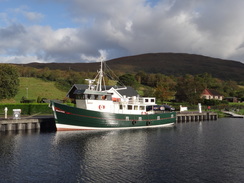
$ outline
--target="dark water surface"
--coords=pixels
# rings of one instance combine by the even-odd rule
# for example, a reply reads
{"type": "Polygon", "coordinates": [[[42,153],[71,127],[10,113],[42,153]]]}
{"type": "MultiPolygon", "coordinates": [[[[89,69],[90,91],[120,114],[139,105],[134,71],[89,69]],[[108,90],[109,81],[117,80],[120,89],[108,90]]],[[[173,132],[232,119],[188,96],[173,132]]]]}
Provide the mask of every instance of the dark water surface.
{"type": "Polygon", "coordinates": [[[99,131],[64,132],[48,133],[30,132],[0,133],[0,182],[6,183],[17,182],[55,182],[59,183],[66,182],[153,182],[188,182],[231,183],[244,182],[244,119],[236,119],[224,118],[217,121],[183,123],[169,128],[139,129],[135,130],[99,131]]]}

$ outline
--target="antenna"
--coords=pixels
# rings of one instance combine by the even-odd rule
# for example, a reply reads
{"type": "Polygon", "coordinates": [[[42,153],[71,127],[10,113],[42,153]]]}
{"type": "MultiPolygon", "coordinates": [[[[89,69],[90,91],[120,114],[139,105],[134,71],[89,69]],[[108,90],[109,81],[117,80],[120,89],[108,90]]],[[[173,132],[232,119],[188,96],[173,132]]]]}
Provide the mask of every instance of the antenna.
{"type": "Polygon", "coordinates": [[[85,79],[87,82],[88,80],[89,88],[90,91],[91,87],[95,80],[93,79],[94,80],[90,79],[85,79]]]}

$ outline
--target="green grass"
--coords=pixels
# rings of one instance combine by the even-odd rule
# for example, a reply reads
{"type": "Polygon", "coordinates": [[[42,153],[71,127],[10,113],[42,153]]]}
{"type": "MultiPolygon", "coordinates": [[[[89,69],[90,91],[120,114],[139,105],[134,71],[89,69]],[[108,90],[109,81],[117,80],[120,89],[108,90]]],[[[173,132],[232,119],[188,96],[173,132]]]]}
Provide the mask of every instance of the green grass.
{"type": "Polygon", "coordinates": [[[229,105],[232,106],[244,106],[244,105],[243,101],[242,103],[235,103],[229,102],[229,105]]]}
{"type": "Polygon", "coordinates": [[[244,109],[238,109],[240,110],[236,111],[237,114],[244,115],[244,109]]]}
{"type": "Polygon", "coordinates": [[[30,100],[37,100],[38,97],[50,99],[60,99],[60,100],[64,99],[68,91],[66,92],[60,91],[60,90],[56,88],[55,83],[56,82],[44,81],[40,79],[29,77],[21,77],[19,78],[20,82],[19,90],[18,94],[13,98],[15,99],[10,100],[11,104],[13,102],[19,103],[21,99],[23,96],[30,100]]]}

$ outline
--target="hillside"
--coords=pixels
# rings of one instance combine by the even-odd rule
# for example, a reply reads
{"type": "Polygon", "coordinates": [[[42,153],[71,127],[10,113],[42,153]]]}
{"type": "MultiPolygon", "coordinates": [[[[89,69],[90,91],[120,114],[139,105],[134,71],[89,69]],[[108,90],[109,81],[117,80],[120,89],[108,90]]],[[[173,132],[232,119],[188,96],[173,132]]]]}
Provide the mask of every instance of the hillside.
{"type": "Polygon", "coordinates": [[[21,99],[24,95],[24,97],[28,97],[28,99],[32,99],[36,100],[38,96],[42,98],[55,99],[64,99],[66,95],[66,92],[63,92],[59,90],[55,87],[54,82],[46,82],[40,79],[34,78],[24,77],[20,77],[20,82],[19,91],[17,95],[16,95],[14,99],[17,103],[20,102],[21,99]]]}
{"type": "MultiPolygon", "coordinates": [[[[244,81],[244,64],[240,62],[209,57],[198,55],[191,54],[173,53],[150,53],[146,54],[124,57],[111,60],[107,61],[107,64],[114,72],[118,71],[128,73],[134,73],[139,71],[143,71],[147,73],[161,73],[167,75],[173,75],[177,76],[187,74],[191,74],[193,75],[207,72],[213,75],[211,76],[226,80],[244,81]]],[[[24,65],[27,66],[37,68],[43,68],[47,67],[51,69],[55,69],[66,70],[71,69],[75,71],[93,72],[97,71],[99,67],[99,63],[32,63],[24,65]]]]}

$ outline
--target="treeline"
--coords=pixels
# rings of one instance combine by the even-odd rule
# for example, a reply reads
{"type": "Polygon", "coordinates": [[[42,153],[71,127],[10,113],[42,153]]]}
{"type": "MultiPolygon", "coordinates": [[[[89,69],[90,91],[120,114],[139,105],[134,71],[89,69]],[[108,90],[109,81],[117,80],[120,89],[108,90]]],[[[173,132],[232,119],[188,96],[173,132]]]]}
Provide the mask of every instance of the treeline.
{"type": "Polygon", "coordinates": [[[142,71],[134,75],[130,74],[125,74],[119,77],[122,82],[126,85],[132,86],[140,90],[140,85],[149,86],[146,88],[144,88],[143,95],[154,94],[154,96],[163,101],[176,100],[182,102],[187,102],[195,104],[199,102],[203,102],[200,96],[204,89],[214,89],[225,97],[235,97],[239,98],[243,100],[244,96],[244,88],[242,88],[234,81],[225,81],[215,78],[211,75],[207,73],[195,75],[189,75],[189,74],[182,76],[177,77],[173,76],[168,76],[161,74],[148,74],[142,71]]]}
{"type": "MultiPolygon", "coordinates": [[[[225,60],[199,55],[194,54],[176,53],[147,53],[149,54],[144,54],[124,57],[113,59],[105,62],[114,72],[131,73],[135,74],[139,71],[143,71],[147,73],[159,73],[167,75],[181,76],[187,74],[195,75],[205,73],[205,72],[209,73],[214,77],[219,78],[223,80],[233,80],[239,82],[239,84],[244,85],[244,64],[240,62],[235,61],[225,60]]],[[[85,72],[89,71],[96,72],[99,67],[100,63],[96,62],[97,63],[33,63],[25,64],[22,66],[32,67],[40,69],[47,67],[53,70],[58,69],[62,70],[66,70],[70,68],[75,71],[81,72],[85,72]]]]}
{"type": "MultiPolygon", "coordinates": [[[[221,94],[226,97],[234,97],[241,98],[243,101],[244,95],[244,88],[242,88],[234,81],[226,81],[215,78],[210,74],[206,73],[195,75],[191,75],[187,74],[183,76],[168,76],[160,73],[156,74],[149,74],[143,71],[140,71],[134,74],[120,73],[118,85],[122,83],[127,86],[132,86],[138,91],[140,95],[145,96],[154,96],[161,101],[165,101],[176,100],[181,102],[185,102],[194,103],[201,102],[200,95],[206,88],[215,90],[221,94]]],[[[49,68],[39,69],[28,67],[19,66],[19,73],[21,77],[34,77],[39,78],[50,81],[55,81],[58,88],[67,92],[73,84],[86,84],[85,79],[90,78],[94,78],[97,73],[93,72],[77,72],[70,69],[64,70],[50,70],[49,68]]],[[[108,81],[111,78],[107,78],[108,81]]]]}

